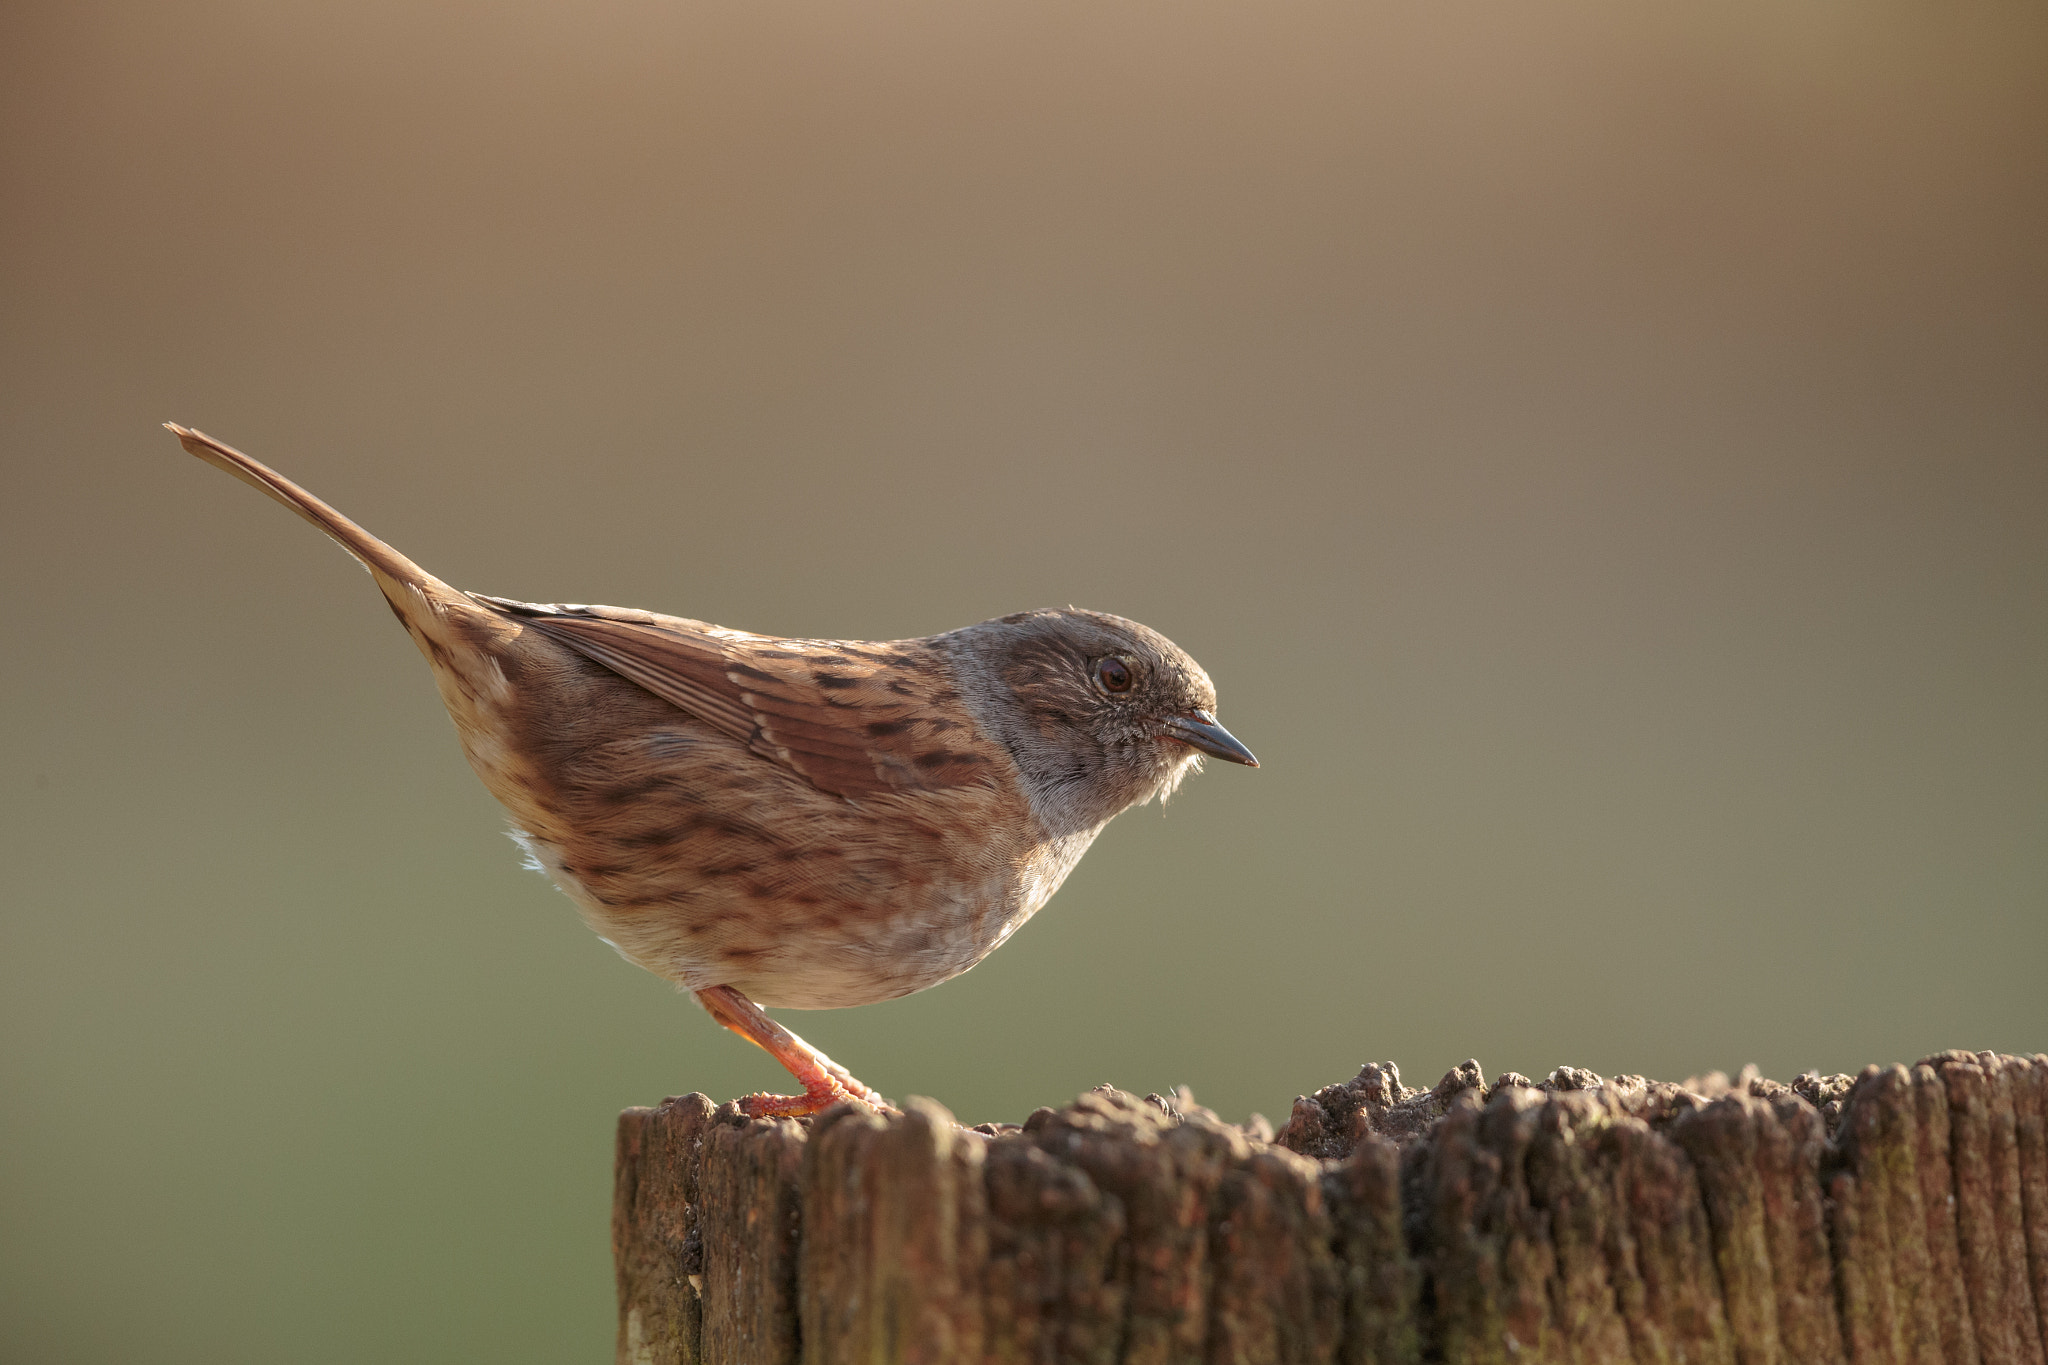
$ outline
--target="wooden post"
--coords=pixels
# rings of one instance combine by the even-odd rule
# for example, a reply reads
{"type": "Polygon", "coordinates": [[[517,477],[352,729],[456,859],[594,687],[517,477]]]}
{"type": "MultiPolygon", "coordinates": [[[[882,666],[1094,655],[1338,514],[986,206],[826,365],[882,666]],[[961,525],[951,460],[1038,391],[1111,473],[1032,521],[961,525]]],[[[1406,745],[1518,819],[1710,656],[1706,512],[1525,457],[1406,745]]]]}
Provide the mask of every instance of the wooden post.
{"type": "Polygon", "coordinates": [[[1540,1084],[1463,1065],[1428,1092],[1404,1088],[1390,1063],[1299,1100],[1279,1135],[1225,1124],[1185,1096],[1136,1098],[1104,1087],[1015,1125],[960,1129],[940,1106],[917,1098],[887,1118],[846,1105],[808,1122],[749,1121],[694,1094],[620,1116],[613,1234],[621,1309],[617,1359],[631,1365],[865,1365],[883,1362],[1112,1365],[1454,1362],[1683,1362],[1712,1365],[2048,1365],[2048,1057],[1947,1052],[1918,1063],[1782,1085],[1748,1073],[1672,1085],[1561,1068],[1540,1084]]]}

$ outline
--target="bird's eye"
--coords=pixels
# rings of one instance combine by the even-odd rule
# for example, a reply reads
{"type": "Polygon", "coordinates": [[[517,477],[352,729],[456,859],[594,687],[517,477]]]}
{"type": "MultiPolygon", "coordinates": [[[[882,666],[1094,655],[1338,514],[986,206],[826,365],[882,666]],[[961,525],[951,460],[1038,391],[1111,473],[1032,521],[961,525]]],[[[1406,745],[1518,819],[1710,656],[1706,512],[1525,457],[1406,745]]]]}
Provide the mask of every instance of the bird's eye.
{"type": "Polygon", "coordinates": [[[1125,661],[1114,656],[1099,659],[1095,666],[1096,680],[1103,690],[1110,693],[1124,693],[1131,688],[1133,680],[1132,670],[1125,661]]]}

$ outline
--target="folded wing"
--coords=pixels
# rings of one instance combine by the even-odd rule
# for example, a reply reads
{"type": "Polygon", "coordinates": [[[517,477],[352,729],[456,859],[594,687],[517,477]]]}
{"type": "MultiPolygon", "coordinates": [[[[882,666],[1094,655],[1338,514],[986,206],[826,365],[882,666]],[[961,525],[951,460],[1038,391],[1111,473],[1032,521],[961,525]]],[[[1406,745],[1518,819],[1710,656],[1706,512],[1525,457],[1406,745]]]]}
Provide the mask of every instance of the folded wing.
{"type": "Polygon", "coordinates": [[[477,595],[477,600],[521,619],[544,635],[644,688],[830,793],[854,799],[886,792],[941,788],[996,780],[988,746],[967,726],[943,659],[924,641],[877,643],[785,639],[732,631],[690,620],[616,608],[537,605],[477,595]]]}

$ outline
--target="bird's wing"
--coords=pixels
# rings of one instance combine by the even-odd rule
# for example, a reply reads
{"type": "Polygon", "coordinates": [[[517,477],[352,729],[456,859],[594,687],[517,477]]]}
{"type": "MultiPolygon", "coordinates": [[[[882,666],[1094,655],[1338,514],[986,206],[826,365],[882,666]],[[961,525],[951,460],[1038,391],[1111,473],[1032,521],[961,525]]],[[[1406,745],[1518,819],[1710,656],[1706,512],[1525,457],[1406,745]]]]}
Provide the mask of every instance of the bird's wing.
{"type": "Polygon", "coordinates": [[[539,632],[629,680],[795,772],[822,790],[850,798],[993,781],[989,747],[969,722],[942,658],[924,641],[881,643],[800,640],[753,635],[679,618],[614,608],[536,605],[477,595],[479,600],[519,618],[539,632]]]}

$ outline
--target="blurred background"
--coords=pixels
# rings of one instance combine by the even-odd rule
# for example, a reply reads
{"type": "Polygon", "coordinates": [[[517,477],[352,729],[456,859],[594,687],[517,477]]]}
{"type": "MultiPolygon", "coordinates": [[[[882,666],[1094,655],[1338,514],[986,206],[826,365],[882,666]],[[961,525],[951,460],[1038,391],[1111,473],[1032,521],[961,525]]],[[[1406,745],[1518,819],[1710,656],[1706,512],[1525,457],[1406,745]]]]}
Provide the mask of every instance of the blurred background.
{"type": "Polygon", "coordinates": [[[599,943],[502,837],[503,817],[465,767],[421,662],[359,568],[286,512],[182,453],[158,422],[193,423],[277,465],[458,586],[516,597],[645,606],[767,632],[890,639],[1071,602],[1157,626],[1204,662],[1261,770],[1212,767],[1173,802],[1122,817],[1037,922],[970,975],[919,997],[788,1021],[889,1095],[933,1095],[967,1121],[1016,1119],[1096,1083],[1194,1093],[1234,1120],[1388,1058],[1423,1086],[1469,1055],[1489,1071],[1851,1070],[1947,1047],[2048,1048],[2048,11],[2022,4],[866,3],[67,3],[0,10],[7,645],[0,652],[0,1146],[0,1356],[29,1362],[604,1360],[612,1347],[608,1206],[614,1112],[695,1088],[719,1098],[783,1082],[775,1066],[599,943]]]}

